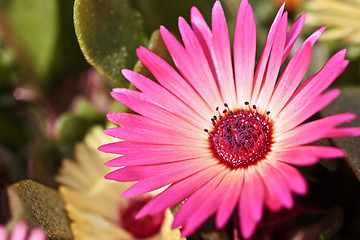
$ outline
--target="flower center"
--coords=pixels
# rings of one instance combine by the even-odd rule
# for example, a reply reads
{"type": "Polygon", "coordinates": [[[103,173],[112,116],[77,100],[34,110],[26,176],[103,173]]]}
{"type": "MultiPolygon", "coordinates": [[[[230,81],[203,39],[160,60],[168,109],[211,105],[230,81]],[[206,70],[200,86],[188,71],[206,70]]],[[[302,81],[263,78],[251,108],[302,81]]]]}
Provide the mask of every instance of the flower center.
{"type": "Polygon", "coordinates": [[[271,112],[267,112],[265,115],[259,113],[255,105],[254,104],[251,108],[248,102],[245,102],[247,109],[234,110],[230,110],[227,104],[224,104],[225,108],[222,113],[219,112],[219,108],[215,108],[218,112],[218,116],[214,116],[211,119],[213,127],[212,131],[205,129],[203,130],[209,134],[210,144],[215,156],[219,159],[220,163],[224,164],[232,169],[245,168],[256,164],[260,161],[264,159],[271,148],[272,142],[272,125],[268,116],[271,112]]]}
{"type": "Polygon", "coordinates": [[[143,218],[137,219],[135,218],[137,214],[140,210],[147,202],[151,200],[151,197],[140,197],[130,199],[129,204],[124,208],[120,208],[120,223],[123,228],[127,230],[131,233],[137,238],[147,238],[152,236],[157,233],[160,229],[163,223],[164,217],[164,212],[159,213],[154,215],[142,217],[143,218]]]}

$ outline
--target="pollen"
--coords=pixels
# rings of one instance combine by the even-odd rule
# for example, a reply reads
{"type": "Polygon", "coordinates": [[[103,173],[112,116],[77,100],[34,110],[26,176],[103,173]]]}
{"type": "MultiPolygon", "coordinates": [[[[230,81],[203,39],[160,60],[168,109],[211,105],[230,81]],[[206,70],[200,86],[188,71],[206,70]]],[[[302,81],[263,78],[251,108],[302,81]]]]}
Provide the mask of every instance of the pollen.
{"type": "Polygon", "coordinates": [[[224,104],[225,108],[221,113],[218,107],[216,109],[219,115],[211,117],[212,126],[213,126],[212,130],[204,129],[205,132],[209,135],[208,137],[212,151],[221,164],[223,164],[232,169],[245,168],[254,165],[263,160],[271,149],[272,141],[272,124],[269,117],[270,112],[266,112],[266,114],[259,113],[255,105],[250,106],[249,102],[245,102],[245,108],[241,109],[231,110],[226,103],[224,104]]]}

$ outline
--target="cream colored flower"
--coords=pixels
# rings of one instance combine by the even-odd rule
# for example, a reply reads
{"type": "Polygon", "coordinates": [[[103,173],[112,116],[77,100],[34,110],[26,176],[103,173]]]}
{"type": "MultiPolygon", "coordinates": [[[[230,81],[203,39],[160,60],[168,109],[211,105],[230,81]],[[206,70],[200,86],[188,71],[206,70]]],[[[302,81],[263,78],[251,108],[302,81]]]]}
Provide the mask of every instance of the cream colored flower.
{"type": "Polygon", "coordinates": [[[356,44],[360,44],[360,0],[309,0],[305,5],[305,10],[308,14],[306,21],[307,25],[319,26],[325,25],[329,27],[320,39],[325,40],[333,40],[340,39],[347,43],[356,44]]]}
{"type": "Polygon", "coordinates": [[[75,156],[76,160],[64,159],[59,174],[56,179],[61,185],[59,190],[66,204],[66,209],[72,222],[71,228],[76,239],[130,240],[135,239],[162,240],[174,240],[181,239],[179,230],[171,230],[171,225],[173,218],[171,213],[168,209],[165,213],[152,217],[147,217],[136,221],[134,217],[136,212],[153,196],[149,195],[140,198],[124,199],[120,198],[121,194],[133,184],[113,182],[103,178],[110,171],[103,164],[113,158],[115,155],[102,153],[97,150],[99,146],[114,140],[104,134],[102,127],[95,127],[89,135],[85,138],[84,142],[75,146],[75,156]]]}

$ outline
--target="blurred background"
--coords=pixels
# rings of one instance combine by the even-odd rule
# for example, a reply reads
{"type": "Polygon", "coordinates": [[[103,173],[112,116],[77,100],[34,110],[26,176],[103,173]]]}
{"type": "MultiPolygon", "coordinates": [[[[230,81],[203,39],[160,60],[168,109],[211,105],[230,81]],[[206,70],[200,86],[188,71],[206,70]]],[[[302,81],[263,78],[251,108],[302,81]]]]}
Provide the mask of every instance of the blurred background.
{"type": "MultiPolygon", "coordinates": [[[[81,188],[60,174],[66,172],[63,159],[71,159],[76,164],[83,156],[78,149],[80,144],[85,144],[91,153],[96,146],[89,147],[84,139],[92,133],[95,126],[103,130],[108,124],[105,114],[116,111],[128,111],[125,107],[113,100],[109,93],[113,87],[133,87],[120,75],[121,68],[133,69],[149,77],[149,72],[136,60],[135,49],[140,45],[145,46],[171,62],[157,30],[161,24],[177,35],[177,16],[182,16],[189,20],[191,6],[197,6],[209,24],[213,0],[77,0],[75,6],[73,0],[0,0],[0,224],[8,224],[20,219],[26,219],[31,227],[39,226],[45,229],[49,239],[72,239],[74,228],[69,225],[76,217],[69,215],[66,196],[58,191],[60,184],[75,189],[81,188]],[[45,201],[41,194],[55,195],[45,201]],[[48,224],[54,219],[63,219],[55,224],[48,224]]],[[[309,194],[304,197],[297,197],[294,209],[277,213],[266,212],[253,239],[360,239],[360,138],[348,139],[329,139],[318,144],[334,145],[344,148],[348,154],[347,159],[323,160],[320,165],[300,169],[309,182],[309,194]]],[[[346,47],[350,64],[332,87],[342,88],[342,96],[315,117],[319,117],[349,111],[360,114],[360,0],[287,0],[285,9],[289,12],[289,26],[301,13],[308,12],[308,18],[294,50],[315,30],[324,25],[328,26],[327,31],[316,44],[307,77],[317,72],[334,53],[346,47]]],[[[257,55],[261,53],[269,28],[278,9],[282,5],[282,0],[250,0],[255,16],[258,34],[257,55]]],[[[211,219],[189,239],[233,239],[230,225],[223,230],[216,230],[211,219]]],[[[221,0],[228,20],[230,36],[233,32],[239,0],[221,0]]],[[[134,239],[151,236],[136,236],[133,229],[120,222],[118,228],[125,228],[134,239]]],[[[72,168],[68,171],[87,171],[80,168],[72,168]]],[[[357,119],[350,125],[360,127],[357,119]]],[[[89,196],[84,189],[82,194],[89,196]]],[[[98,130],[98,139],[102,138],[98,130]]]]}

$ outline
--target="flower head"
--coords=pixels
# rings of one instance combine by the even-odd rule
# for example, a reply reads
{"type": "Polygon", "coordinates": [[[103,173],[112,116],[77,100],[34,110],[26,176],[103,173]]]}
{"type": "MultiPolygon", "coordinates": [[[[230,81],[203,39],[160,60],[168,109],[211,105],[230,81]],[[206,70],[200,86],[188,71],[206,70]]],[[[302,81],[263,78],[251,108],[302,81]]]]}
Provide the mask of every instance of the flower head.
{"type": "Polygon", "coordinates": [[[60,189],[60,193],[64,200],[66,209],[72,222],[71,226],[75,239],[90,239],[125,240],[145,238],[151,240],[181,240],[179,230],[171,230],[171,223],[173,218],[170,210],[162,211],[152,216],[136,219],[135,217],[141,208],[152,199],[153,194],[148,194],[143,196],[127,199],[122,199],[119,195],[132,185],[132,183],[126,183],[120,184],[113,182],[106,181],[103,176],[108,172],[108,168],[102,165],[112,157],[107,154],[97,151],[98,146],[110,141],[109,137],[105,136],[101,127],[95,127],[87,137],[83,143],[76,145],[75,152],[76,162],[72,160],[66,159],[63,161],[60,173],[57,177],[57,181],[61,183],[60,189]]]}
{"type": "Polygon", "coordinates": [[[306,145],[322,138],[359,135],[360,130],[356,128],[336,128],[336,126],[355,118],[354,114],[348,113],[335,115],[307,123],[300,124],[326,106],[339,95],[339,90],[324,91],[343,71],[348,63],[343,50],[335,54],[322,69],[299,86],[309,65],[313,45],[325,28],[318,29],[299,48],[281,73],[280,68],[287,57],[304,24],[305,15],[301,15],[287,32],[287,14],[281,6],[270,29],[260,60],[255,69],[256,30],[253,12],[247,1],[243,0],[240,5],[236,22],[233,48],[231,49],[226,21],[220,1],[216,1],[212,11],[212,26],[211,31],[201,14],[195,7],[191,9],[191,27],[183,18],[179,17],[179,28],[184,46],[164,27],[160,28],[161,35],[176,66],[177,71],[155,54],[142,47],[137,50],[138,57],[154,76],[158,83],[130,70],[123,70],[124,76],[141,91],[114,89],[111,94],[117,100],[139,114],[121,113],[110,113],[107,118],[122,127],[106,129],[105,134],[125,140],[101,146],[100,151],[122,155],[106,163],[110,167],[124,167],[107,174],[105,178],[120,181],[139,181],[121,195],[126,198],[142,194],[169,185],[166,189],[145,205],[137,217],[154,214],[185,200],[175,215],[173,227],[182,226],[182,236],[189,236],[211,215],[216,214],[216,224],[218,228],[223,228],[237,206],[241,232],[244,238],[251,237],[262,217],[264,205],[272,211],[278,211],[284,207],[288,209],[294,205],[292,193],[302,195],[307,192],[307,184],[300,172],[293,166],[303,166],[315,164],[322,158],[337,158],[346,155],[342,150],[334,147],[306,145]]]}
{"type": "Polygon", "coordinates": [[[8,237],[7,232],[5,226],[0,226],[0,239],[3,240],[8,240],[6,239],[13,240],[46,240],[46,236],[45,232],[41,229],[39,228],[35,228],[28,232],[28,227],[26,223],[22,221],[21,221],[16,224],[11,233],[8,237]]]}

